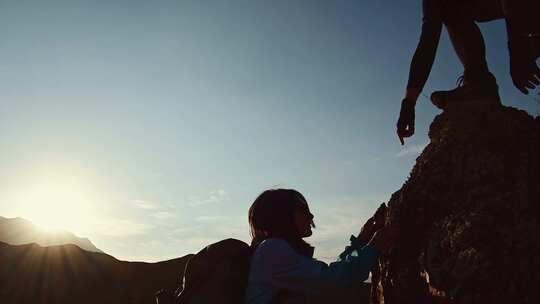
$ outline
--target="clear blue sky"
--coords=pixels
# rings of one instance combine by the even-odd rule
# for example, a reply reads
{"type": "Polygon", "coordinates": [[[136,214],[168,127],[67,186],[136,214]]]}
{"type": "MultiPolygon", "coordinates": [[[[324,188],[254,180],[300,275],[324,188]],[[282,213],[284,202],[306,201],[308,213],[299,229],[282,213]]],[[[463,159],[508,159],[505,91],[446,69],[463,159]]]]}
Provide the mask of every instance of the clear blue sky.
{"type": "MultiPolygon", "coordinates": [[[[245,1],[96,1],[64,0],[36,1],[0,1],[0,215],[25,217],[40,222],[54,223],[91,239],[99,248],[121,259],[155,261],[195,252],[209,242],[233,236],[248,241],[247,208],[261,191],[274,186],[295,188],[305,194],[315,214],[317,227],[309,240],[317,247],[316,256],[327,260],[336,255],[352,233],[404,182],[421,148],[427,143],[427,129],[437,110],[423,97],[417,108],[417,134],[402,148],[395,134],[395,124],[408,73],[409,63],[420,32],[421,0],[335,1],[295,0],[245,1]]],[[[510,85],[504,23],[498,21],[481,25],[488,48],[488,61],[499,82],[504,103],[538,115],[540,107],[532,98],[521,95],[510,85]]],[[[451,89],[462,70],[445,34],[425,94],[437,89],[451,89]]]]}

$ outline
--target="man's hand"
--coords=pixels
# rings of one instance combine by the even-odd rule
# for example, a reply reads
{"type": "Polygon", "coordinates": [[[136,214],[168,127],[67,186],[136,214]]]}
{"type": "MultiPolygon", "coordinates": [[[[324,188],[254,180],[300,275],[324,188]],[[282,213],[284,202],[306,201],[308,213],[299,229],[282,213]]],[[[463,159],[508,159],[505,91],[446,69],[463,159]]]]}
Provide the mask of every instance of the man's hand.
{"type": "Polygon", "coordinates": [[[540,70],[534,61],[528,63],[522,62],[517,64],[513,59],[511,62],[511,75],[514,86],[524,94],[529,94],[528,90],[535,90],[536,86],[540,85],[540,70]]]}
{"type": "Polygon", "coordinates": [[[529,94],[528,90],[534,90],[540,83],[540,70],[536,64],[533,53],[532,47],[529,43],[528,39],[513,39],[509,45],[510,55],[510,72],[514,86],[524,94],[529,94]]]}
{"type": "Polygon", "coordinates": [[[404,145],[404,138],[410,137],[414,134],[415,126],[414,128],[415,120],[415,100],[405,98],[402,102],[401,107],[399,118],[397,124],[397,134],[399,138],[402,145],[404,145]]]}

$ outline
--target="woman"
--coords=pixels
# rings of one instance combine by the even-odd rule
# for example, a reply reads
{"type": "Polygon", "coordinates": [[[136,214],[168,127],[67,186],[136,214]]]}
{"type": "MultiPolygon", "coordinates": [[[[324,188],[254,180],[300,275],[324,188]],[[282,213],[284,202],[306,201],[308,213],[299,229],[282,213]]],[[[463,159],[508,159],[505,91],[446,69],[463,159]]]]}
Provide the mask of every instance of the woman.
{"type": "Polygon", "coordinates": [[[313,259],[313,248],[302,239],[311,235],[314,222],[306,200],[302,194],[293,189],[277,189],[264,191],[254,202],[249,211],[249,220],[252,238],[251,246],[254,250],[246,294],[246,304],[286,303],[312,303],[315,299],[334,298],[349,293],[354,285],[365,281],[379,254],[388,251],[394,242],[396,235],[396,229],[382,228],[384,215],[371,218],[362,229],[358,237],[351,236],[351,243],[341,255],[338,261],[327,265],[323,262],[313,259]]]}

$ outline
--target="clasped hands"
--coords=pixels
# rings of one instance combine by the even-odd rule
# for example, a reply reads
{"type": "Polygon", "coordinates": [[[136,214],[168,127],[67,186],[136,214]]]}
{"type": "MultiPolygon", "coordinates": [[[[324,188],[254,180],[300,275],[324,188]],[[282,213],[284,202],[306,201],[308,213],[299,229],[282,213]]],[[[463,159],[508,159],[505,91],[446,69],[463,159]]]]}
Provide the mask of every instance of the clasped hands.
{"type": "Polygon", "coordinates": [[[398,226],[396,225],[385,226],[385,221],[387,210],[387,206],[383,203],[377,210],[374,216],[368,219],[361,229],[358,238],[365,244],[373,246],[381,253],[387,253],[394,245],[397,239],[399,233],[398,226]]]}

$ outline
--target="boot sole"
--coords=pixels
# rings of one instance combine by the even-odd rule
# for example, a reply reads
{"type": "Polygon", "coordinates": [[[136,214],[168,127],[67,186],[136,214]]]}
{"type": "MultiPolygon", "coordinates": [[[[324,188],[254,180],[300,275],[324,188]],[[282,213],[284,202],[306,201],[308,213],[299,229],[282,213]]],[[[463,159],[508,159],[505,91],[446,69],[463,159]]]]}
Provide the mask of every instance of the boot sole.
{"type": "Polygon", "coordinates": [[[448,106],[450,104],[469,102],[476,100],[487,100],[491,101],[492,100],[498,102],[496,103],[500,103],[500,96],[498,92],[497,93],[492,95],[488,95],[472,98],[465,100],[460,100],[444,101],[432,96],[430,99],[432,104],[438,108],[444,111],[448,106]]]}

